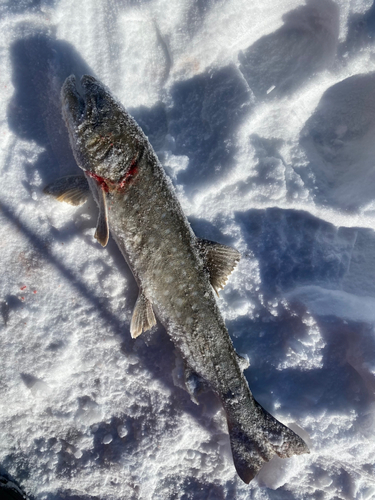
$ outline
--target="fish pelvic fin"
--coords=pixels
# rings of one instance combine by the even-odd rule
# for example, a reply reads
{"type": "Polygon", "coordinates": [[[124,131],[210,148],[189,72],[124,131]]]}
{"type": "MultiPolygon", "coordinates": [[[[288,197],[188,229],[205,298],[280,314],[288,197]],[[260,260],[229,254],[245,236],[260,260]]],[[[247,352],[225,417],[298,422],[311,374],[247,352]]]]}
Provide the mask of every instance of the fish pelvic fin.
{"type": "Polygon", "coordinates": [[[232,273],[240,259],[240,253],[236,250],[234,248],[211,241],[203,239],[197,239],[197,244],[199,252],[209,273],[211,284],[217,295],[219,290],[223,289],[227,282],[229,275],[232,273]]]}
{"type": "Polygon", "coordinates": [[[141,333],[150,329],[156,324],[156,320],[152,306],[151,302],[148,300],[141,290],[136,302],[131,322],[130,331],[132,339],[138,337],[141,333]]]}
{"type": "Polygon", "coordinates": [[[70,175],[68,176],[62,177],[47,185],[44,189],[44,193],[52,196],[61,202],[64,202],[74,206],[78,206],[81,205],[87,201],[90,191],[88,183],[84,175],[70,175]]]}
{"type": "Polygon", "coordinates": [[[99,198],[98,202],[99,204],[99,215],[98,217],[96,231],[94,236],[103,247],[107,245],[109,237],[108,214],[107,202],[106,197],[106,193],[104,189],[100,189],[98,194],[99,198]]]}
{"type": "Polygon", "coordinates": [[[241,479],[247,484],[254,478],[264,464],[270,460],[274,455],[285,458],[310,452],[304,440],[290,429],[277,420],[259,405],[255,400],[256,405],[254,418],[244,424],[242,424],[227,414],[227,421],[234,464],[237,472],[241,479]]]}

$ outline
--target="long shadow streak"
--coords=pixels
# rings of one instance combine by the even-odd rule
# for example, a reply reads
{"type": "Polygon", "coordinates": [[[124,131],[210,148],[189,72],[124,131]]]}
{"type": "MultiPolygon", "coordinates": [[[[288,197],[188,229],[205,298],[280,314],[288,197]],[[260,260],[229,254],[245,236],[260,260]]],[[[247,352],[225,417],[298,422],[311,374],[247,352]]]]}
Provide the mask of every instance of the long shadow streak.
{"type": "Polygon", "coordinates": [[[39,251],[40,251],[44,258],[45,258],[56,267],[61,274],[83,295],[88,298],[91,302],[100,312],[103,318],[111,323],[115,330],[119,335],[124,329],[125,325],[112,313],[103,307],[102,298],[96,295],[86,286],[82,283],[72,271],[62,264],[60,260],[49,251],[45,241],[37,235],[30,229],[16,216],[11,208],[0,201],[0,210],[9,221],[28,238],[33,247],[39,251]]]}

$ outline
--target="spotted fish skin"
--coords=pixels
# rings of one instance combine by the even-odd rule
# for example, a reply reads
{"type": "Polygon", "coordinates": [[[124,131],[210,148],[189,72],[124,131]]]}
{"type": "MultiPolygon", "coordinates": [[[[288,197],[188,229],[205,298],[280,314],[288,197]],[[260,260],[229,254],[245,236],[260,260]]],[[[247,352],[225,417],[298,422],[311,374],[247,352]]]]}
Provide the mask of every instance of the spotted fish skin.
{"type": "Polygon", "coordinates": [[[69,76],[62,87],[62,106],[73,152],[79,167],[84,171],[100,211],[96,236],[104,247],[108,239],[108,228],[133,272],[140,289],[131,327],[131,334],[135,337],[155,324],[155,315],[163,325],[191,371],[204,380],[220,399],[226,413],[234,462],[237,471],[242,480],[248,484],[262,466],[276,454],[285,457],[308,452],[308,448],[301,438],[266,412],[253,398],[215,299],[212,286],[217,290],[239,259],[239,253],[232,249],[196,238],[182,210],[170,181],[159,162],[147,138],[134,120],[114,98],[104,85],[90,75],[81,78],[82,96],[77,90],[74,76],[69,76]]]}

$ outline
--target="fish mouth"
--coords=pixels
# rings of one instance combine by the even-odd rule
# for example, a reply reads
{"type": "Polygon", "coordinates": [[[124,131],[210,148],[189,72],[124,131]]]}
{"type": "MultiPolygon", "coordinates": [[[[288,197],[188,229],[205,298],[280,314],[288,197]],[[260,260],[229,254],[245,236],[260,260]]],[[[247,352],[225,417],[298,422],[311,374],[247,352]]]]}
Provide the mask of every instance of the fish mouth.
{"type": "Polygon", "coordinates": [[[74,126],[78,125],[82,120],[84,114],[85,108],[85,102],[83,98],[79,93],[76,86],[76,79],[74,75],[70,75],[65,81],[62,87],[61,94],[62,105],[64,117],[66,121],[69,126],[73,125],[74,126]]]}
{"type": "Polygon", "coordinates": [[[103,86],[92,76],[88,75],[83,75],[80,81],[83,93],[83,95],[80,94],[77,88],[75,75],[70,75],[65,81],[62,87],[61,94],[63,109],[63,113],[66,120],[69,125],[75,127],[86,120],[95,116],[103,106],[107,93],[103,86]]]}

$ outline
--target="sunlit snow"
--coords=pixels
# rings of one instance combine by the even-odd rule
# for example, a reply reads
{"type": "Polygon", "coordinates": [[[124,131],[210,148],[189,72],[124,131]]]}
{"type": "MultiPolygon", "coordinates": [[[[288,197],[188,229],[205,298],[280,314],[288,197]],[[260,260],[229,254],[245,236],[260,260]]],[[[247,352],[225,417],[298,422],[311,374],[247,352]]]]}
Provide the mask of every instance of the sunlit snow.
{"type": "Polygon", "coordinates": [[[0,242],[0,474],[7,474],[35,500],[189,500],[316,500],[368,500],[375,497],[375,3],[369,0],[226,0],[1,0],[0,5],[0,216],[2,235],[0,242]],[[68,75],[92,74],[108,86],[143,128],[172,181],[196,235],[238,248],[243,258],[217,300],[238,353],[251,361],[245,374],[256,399],[277,418],[303,437],[312,453],[287,459],[273,458],[248,486],[240,481],[233,466],[226,423],[221,406],[211,392],[198,395],[199,407],[182,388],[181,362],[161,325],[132,341],[129,330],[132,312],[138,293],[136,282],[112,239],[104,250],[94,238],[97,210],[94,200],[78,208],[59,203],[43,194],[44,186],[60,176],[78,173],[61,113],[60,88],[68,75]]]}

